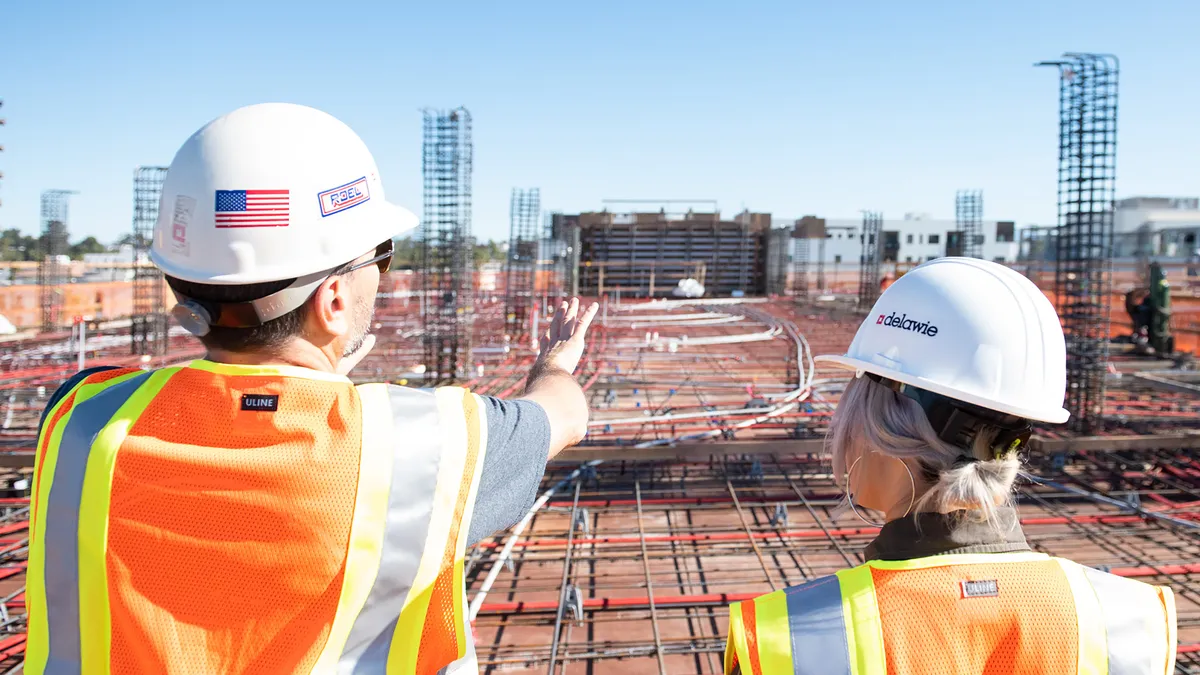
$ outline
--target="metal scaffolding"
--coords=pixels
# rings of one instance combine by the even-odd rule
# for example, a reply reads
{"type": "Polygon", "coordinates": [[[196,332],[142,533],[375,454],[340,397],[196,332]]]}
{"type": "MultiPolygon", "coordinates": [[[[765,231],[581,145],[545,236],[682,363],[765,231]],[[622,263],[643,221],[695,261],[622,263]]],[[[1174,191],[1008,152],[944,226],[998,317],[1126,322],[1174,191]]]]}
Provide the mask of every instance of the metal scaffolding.
{"type": "Polygon", "coordinates": [[[543,230],[541,225],[539,188],[524,189],[513,188],[510,205],[510,237],[508,254],[506,259],[505,326],[506,334],[516,341],[529,335],[531,311],[537,284],[537,276],[543,230]]]}
{"type": "Polygon", "coordinates": [[[793,246],[792,271],[793,282],[792,287],[792,293],[798,300],[806,300],[809,295],[809,273],[810,241],[806,239],[795,239],[793,246]]]}
{"type": "Polygon", "coordinates": [[[554,268],[550,275],[548,292],[554,297],[572,296],[578,294],[573,291],[573,279],[577,280],[578,246],[579,231],[578,216],[554,212],[548,216],[548,251],[554,262],[554,268]]]}
{"type": "Polygon", "coordinates": [[[75,191],[53,189],[44,191],[41,196],[41,215],[42,227],[39,244],[38,284],[40,292],[41,328],[42,332],[51,332],[65,325],[63,314],[63,286],[68,282],[68,269],[63,259],[68,255],[69,198],[75,191]]]}
{"type": "Polygon", "coordinates": [[[863,211],[863,230],[861,237],[860,273],[858,291],[858,305],[859,309],[869,310],[880,295],[880,263],[881,249],[880,240],[883,217],[881,212],[863,211]]]}
{"type": "Polygon", "coordinates": [[[792,253],[793,242],[792,233],[786,229],[773,229],[768,231],[767,242],[767,254],[766,291],[768,295],[783,295],[787,293],[788,274],[792,253]]]}
{"type": "Polygon", "coordinates": [[[420,234],[420,261],[423,301],[424,352],[427,384],[438,384],[453,381],[465,372],[470,363],[470,324],[473,308],[471,213],[471,185],[472,165],[471,116],[464,107],[451,110],[425,110],[423,125],[423,172],[424,214],[420,234]]]}
{"type": "Polygon", "coordinates": [[[161,355],[167,352],[167,317],[165,311],[163,279],[162,272],[148,261],[153,235],[153,230],[158,217],[160,195],[167,171],[166,167],[137,167],[134,176],[133,232],[134,251],[133,310],[131,318],[131,353],[139,355],[161,355]]]}
{"type": "Polygon", "coordinates": [[[1088,432],[1102,424],[1108,349],[1113,242],[1113,205],[1115,189],[1116,144],[1119,63],[1115,56],[1102,54],[1066,53],[1062,59],[1036,64],[1056,67],[1060,74],[1060,126],[1058,180],[1058,227],[1055,242],[1055,299],[1066,337],[1068,386],[1066,407],[1071,413],[1071,428],[1088,432]]]}
{"type": "Polygon", "coordinates": [[[962,241],[962,255],[966,257],[982,258],[984,238],[983,229],[983,190],[959,190],[956,194],[955,206],[957,230],[961,233],[962,241]]]}
{"type": "MultiPolygon", "coordinates": [[[[578,246],[570,246],[578,249],[578,290],[586,295],[603,295],[605,291],[621,291],[625,297],[652,297],[663,291],[669,292],[681,280],[691,277],[700,281],[709,297],[725,297],[739,294],[760,295],[772,292],[768,277],[778,269],[770,261],[770,214],[743,212],[731,220],[722,220],[713,203],[714,210],[702,212],[674,208],[630,213],[607,211],[580,213],[577,217],[578,246]]],[[[606,204],[629,203],[635,200],[605,200],[606,204]]],[[[661,200],[662,204],[672,204],[673,200],[661,200]]]]}
{"type": "Polygon", "coordinates": [[[792,267],[793,275],[793,294],[799,299],[807,299],[809,295],[809,275],[814,239],[817,243],[817,290],[824,290],[824,272],[823,263],[826,232],[826,219],[813,216],[806,216],[796,221],[792,236],[795,241],[792,267]]]}

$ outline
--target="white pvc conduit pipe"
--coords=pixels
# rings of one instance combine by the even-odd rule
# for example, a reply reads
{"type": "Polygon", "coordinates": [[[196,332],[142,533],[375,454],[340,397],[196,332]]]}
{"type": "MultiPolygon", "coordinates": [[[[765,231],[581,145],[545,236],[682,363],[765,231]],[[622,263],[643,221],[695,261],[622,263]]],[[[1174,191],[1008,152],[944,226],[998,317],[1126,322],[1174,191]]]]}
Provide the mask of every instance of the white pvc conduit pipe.
{"type": "MultiPolygon", "coordinates": [[[[541,510],[552,496],[578,478],[585,468],[601,465],[604,460],[593,460],[582,465],[542,494],[530,508],[523,519],[511,530],[508,538],[469,606],[468,617],[473,622],[505,563],[509,559],[517,541],[528,526],[537,512],[541,510]]],[[[762,415],[726,428],[731,429],[746,428],[763,422],[787,411],[796,406],[808,396],[814,383],[815,364],[807,341],[789,321],[786,326],[768,315],[759,315],[768,317],[765,322],[778,332],[782,327],[796,343],[798,363],[807,363],[807,370],[801,368],[797,388],[788,393],[781,402],[762,415]]],[[[680,436],[670,439],[648,441],[634,445],[634,449],[658,446],[682,440],[710,437],[723,433],[721,428],[706,433],[680,436]]]]}

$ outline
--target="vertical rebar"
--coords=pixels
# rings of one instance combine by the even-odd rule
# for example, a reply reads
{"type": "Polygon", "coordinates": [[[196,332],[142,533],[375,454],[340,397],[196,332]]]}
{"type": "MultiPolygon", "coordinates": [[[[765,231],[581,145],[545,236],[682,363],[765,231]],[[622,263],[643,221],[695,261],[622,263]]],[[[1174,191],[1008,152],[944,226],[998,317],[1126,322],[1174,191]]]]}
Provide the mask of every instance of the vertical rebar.
{"type": "Polygon", "coordinates": [[[66,320],[64,316],[63,287],[67,282],[68,267],[64,260],[69,252],[68,232],[69,210],[69,198],[75,191],[53,189],[44,191],[41,196],[41,212],[42,228],[40,242],[38,272],[41,312],[41,331],[52,332],[62,326],[66,320]]]}
{"type": "Polygon", "coordinates": [[[658,663],[660,675],[666,675],[666,671],[657,613],[654,598],[655,594],[649,566],[643,519],[643,512],[640,485],[640,478],[635,476],[635,494],[637,510],[637,518],[642,560],[646,582],[655,648],[655,653],[658,663]]]}
{"type": "Polygon", "coordinates": [[[793,280],[792,291],[794,296],[799,300],[807,300],[809,293],[809,286],[808,282],[809,268],[810,240],[806,238],[793,239],[794,252],[792,262],[792,272],[793,280]]]}
{"type": "Polygon", "coordinates": [[[553,675],[557,659],[563,618],[568,592],[573,548],[573,541],[582,481],[576,478],[575,488],[568,529],[562,574],[560,584],[559,602],[556,613],[552,641],[550,648],[550,661],[546,675],[553,675]]]}
{"type": "Polygon", "coordinates": [[[423,295],[425,300],[423,315],[426,384],[453,382],[470,367],[470,327],[474,303],[472,276],[474,254],[471,233],[471,184],[473,153],[471,137],[471,116],[464,107],[448,111],[424,111],[423,163],[424,213],[420,233],[420,263],[423,295]]]}
{"type": "Polygon", "coordinates": [[[133,224],[133,301],[131,320],[131,353],[137,355],[161,355],[166,353],[167,331],[162,272],[148,260],[153,237],[153,231],[159,215],[159,204],[162,187],[167,171],[165,167],[142,167],[136,168],[134,178],[133,224]]]}
{"type": "Polygon", "coordinates": [[[881,234],[883,217],[880,212],[863,211],[863,225],[859,274],[858,299],[858,309],[868,311],[878,298],[880,293],[881,234]]]}
{"type": "Polygon", "coordinates": [[[1055,300],[1067,342],[1067,386],[1066,407],[1071,413],[1070,427],[1087,434],[1102,424],[1108,351],[1113,243],[1113,208],[1115,193],[1116,144],[1119,61],[1113,55],[1068,53],[1062,59],[1037,64],[1056,67],[1060,74],[1060,122],[1058,180],[1058,223],[1055,241],[1055,300]]]}
{"type": "Polygon", "coordinates": [[[779,588],[772,575],[754,535],[747,521],[734,487],[728,476],[728,468],[722,458],[722,467],[726,475],[725,483],[740,521],[745,532],[749,543],[759,562],[768,583],[773,591],[779,588]]]}
{"type": "Polygon", "coordinates": [[[956,226],[961,238],[961,254],[966,257],[982,258],[984,241],[983,226],[983,190],[958,190],[956,194],[955,204],[956,226]]]}
{"type": "Polygon", "coordinates": [[[541,255],[540,196],[538,187],[525,190],[513,188],[510,206],[510,233],[509,248],[506,260],[505,318],[506,332],[515,344],[521,342],[528,336],[530,312],[537,285],[538,261],[541,255]]]}

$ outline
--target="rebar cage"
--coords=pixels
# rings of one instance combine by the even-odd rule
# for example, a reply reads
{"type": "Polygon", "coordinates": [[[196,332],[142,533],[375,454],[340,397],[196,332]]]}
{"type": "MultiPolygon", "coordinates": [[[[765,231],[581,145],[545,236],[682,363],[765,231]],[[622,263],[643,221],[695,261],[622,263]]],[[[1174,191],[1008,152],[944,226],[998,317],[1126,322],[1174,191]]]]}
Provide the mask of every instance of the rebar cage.
{"type": "Polygon", "coordinates": [[[471,232],[471,186],[472,166],[471,115],[464,107],[446,111],[424,110],[423,159],[424,216],[420,232],[420,260],[422,287],[426,383],[439,384],[456,380],[470,364],[470,323],[474,306],[472,281],[473,251],[471,232]]]}
{"type": "Polygon", "coordinates": [[[155,224],[158,218],[160,196],[167,171],[166,167],[152,167],[144,166],[136,168],[134,178],[133,221],[133,313],[131,317],[131,353],[142,355],[164,355],[167,347],[167,318],[165,312],[163,273],[148,260],[155,224]]]}
{"type": "Polygon", "coordinates": [[[1058,181],[1058,223],[1055,241],[1055,299],[1066,339],[1067,353],[1067,386],[1066,407],[1071,413],[1071,428],[1088,432],[1101,424],[1107,361],[1112,279],[1113,211],[1115,184],[1118,79],[1120,67],[1116,56],[1085,53],[1066,53],[1062,59],[1038,64],[1057,67],[1060,74],[1060,119],[1058,181]]]}

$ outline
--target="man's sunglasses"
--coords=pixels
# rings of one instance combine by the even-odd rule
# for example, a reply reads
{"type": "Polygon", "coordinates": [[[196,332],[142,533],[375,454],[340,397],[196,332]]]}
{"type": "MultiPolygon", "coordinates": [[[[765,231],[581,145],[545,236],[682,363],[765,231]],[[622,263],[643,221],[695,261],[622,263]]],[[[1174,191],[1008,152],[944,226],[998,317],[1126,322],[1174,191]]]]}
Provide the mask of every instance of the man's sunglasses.
{"type": "Polygon", "coordinates": [[[375,256],[365,261],[353,265],[345,270],[344,275],[372,264],[377,265],[381,274],[385,273],[389,270],[394,254],[394,242],[390,238],[377,246],[375,256]]]}

